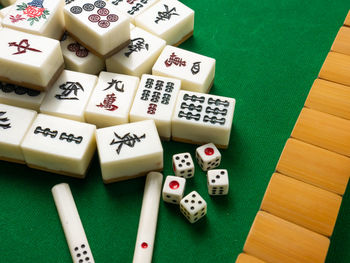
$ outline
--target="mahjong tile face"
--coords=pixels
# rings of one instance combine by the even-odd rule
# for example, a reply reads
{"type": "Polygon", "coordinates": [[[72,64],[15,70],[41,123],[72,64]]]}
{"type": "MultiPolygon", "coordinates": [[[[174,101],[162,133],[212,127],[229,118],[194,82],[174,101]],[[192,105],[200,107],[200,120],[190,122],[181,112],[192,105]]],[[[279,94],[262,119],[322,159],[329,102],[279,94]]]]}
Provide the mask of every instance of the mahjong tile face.
{"type": "Polygon", "coordinates": [[[106,65],[108,71],[121,73],[140,77],[142,74],[151,73],[152,67],[159,56],[161,52],[165,46],[165,41],[137,27],[130,32],[131,40],[128,46],[106,60],[106,65]]]}
{"type": "Polygon", "coordinates": [[[31,109],[38,111],[43,100],[47,92],[42,92],[35,90],[29,89],[19,86],[2,82],[0,82],[0,103],[2,103],[14,106],[31,109]]]}
{"type": "Polygon", "coordinates": [[[44,114],[39,114],[28,131],[21,145],[26,163],[31,167],[49,171],[59,173],[80,177],[84,177],[89,164],[96,148],[95,141],[95,133],[96,127],[93,125],[66,119],[44,114]]]}
{"type": "Polygon", "coordinates": [[[144,29],[158,36],[166,41],[168,45],[178,45],[189,37],[193,34],[194,20],[194,11],[183,4],[179,1],[173,0],[161,0],[148,9],[144,12],[135,18],[135,25],[144,29]]]}
{"type": "Polygon", "coordinates": [[[24,157],[20,148],[20,145],[26,133],[30,127],[33,121],[37,114],[35,111],[20,108],[2,104],[0,104],[0,159],[18,162],[24,162],[24,157]]]}
{"type": "Polygon", "coordinates": [[[174,140],[199,144],[202,144],[212,142],[218,147],[223,148],[227,148],[229,141],[233,117],[235,105],[235,99],[207,94],[185,91],[181,90],[179,93],[174,113],[172,119],[172,136],[174,140]]]}
{"type": "Polygon", "coordinates": [[[107,183],[119,180],[131,178],[153,170],[154,171],[161,170],[163,167],[163,149],[153,120],[148,120],[139,122],[132,123],[114,126],[97,130],[96,137],[103,179],[107,183]]]}
{"type": "Polygon", "coordinates": [[[139,78],[136,77],[119,74],[105,72],[101,72],[96,86],[85,111],[85,118],[87,122],[95,124],[98,127],[103,127],[112,126],[129,122],[129,113],[139,82],[139,78]]]}
{"type": "Polygon", "coordinates": [[[171,119],[179,91],[181,87],[181,80],[149,75],[143,75],[130,112],[130,120],[131,122],[149,119],[153,119],[155,122],[160,136],[164,139],[170,139],[171,133],[171,119]]]}
{"type": "Polygon", "coordinates": [[[105,66],[104,60],[90,52],[90,51],[80,44],[67,34],[66,33],[64,37],[61,41],[61,45],[62,53],[64,58],[66,69],[80,72],[90,74],[98,74],[105,66]]]}
{"type": "Polygon", "coordinates": [[[95,86],[97,81],[97,77],[93,75],[82,73],[64,70],[60,77],[53,86],[48,92],[40,108],[40,112],[47,114],[58,116],[74,120],[81,121],[85,121],[84,115],[84,111],[95,86]]]}
{"type": "Polygon", "coordinates": [[[156,3],[159,0],[110,0],[111,3],[116,6],[118,10],[119,10],[130,17],[132,22],[134,22],[135,17],[143,12],[156,3]]]}
{"type": "Polygon", "coordinates": [[[59,39],[63,33],[64,23],[63,14],[64,0],[59,0],[55,1],[49,0],[18,0],[12,7],[5,17],[3,21],[4,27],[8,27],[13,29],[30,33],[44,36],[52,38],[59,39]]]}
{"type": "Polygon", "coordinates": [[[215,74],[215,59],[198,54],[182,49],[170,46],[166,46],[153,67],[152,70],[153,75],[167,76],[182,79],[182,89],[196,92],[200,92],[207,93],[211,87],[213,83],[215,74]]]}
{"type": "Polygon", "coordinates": [[[38,36],[13,30],[4,27],[0,32],[0,65],[0,80],[35,89],[42,90],[46,90],[60,73],[63,67],[63,59],[60,47],[59,41],[41,36],[38,36]]]}
{"type": "Polygon", "coordinates": [[[65,12],[66,29],[70,34],[87,48],[95,52],[100,56],[108,56],[127,45],[130,38],[130,22],[128,17],[117,10],[115,6],[108,2],[103,0],[77,0],[72,3],[65,6],[64,14],[65,12]]]}

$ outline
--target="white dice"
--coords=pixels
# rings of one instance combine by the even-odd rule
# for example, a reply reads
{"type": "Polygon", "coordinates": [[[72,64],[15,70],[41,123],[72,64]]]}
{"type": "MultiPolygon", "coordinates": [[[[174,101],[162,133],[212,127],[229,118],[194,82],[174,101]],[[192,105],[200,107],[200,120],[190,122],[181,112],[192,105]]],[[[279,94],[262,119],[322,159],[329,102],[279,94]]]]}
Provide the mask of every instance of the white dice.
{"type": "Polygon", "coordinates": [[[196,149],[196,159],[198,162],[203,171],[207,171],[211,169],[215,168],[219,166],[221,161],[221,154],[214,144],[213,143],[209,143],[201,146],[196,149]]]}
{"type": "Polygon", "coordinates": [[[186,179],[177,177],[178,176],[167,176],[163,187],[162,196],[164,201],[170,203],[175,204],[179,204],[184,194],[186,179]]]}
{"type": "Polygon", "coordinates": [[[192,223],[196,222],[201,218],[205,216],[207,212],[207,206],[206,202],[196,191],[192,191],[192,192],[183,198],[180,203],[180,210],[187,219],[192,223]]]}
{"type": "Polygon", "coordinates": [[[212,169],[214,170],[209,170],[207,173],[207,179],[208,193],[211,195],[228,195],[229,185],[228,173],[226,169],[212,169]]]}
{"type": "Polygon", "coordinates": [[[190,153],[181,153],[179,154],[173,155],[172,161],[173,165],[173,168],[175,175],[181,177],[186,178],[190,178],[194,176],[194,172],[195,170],[193,161],[191,156],[190,153]]]}

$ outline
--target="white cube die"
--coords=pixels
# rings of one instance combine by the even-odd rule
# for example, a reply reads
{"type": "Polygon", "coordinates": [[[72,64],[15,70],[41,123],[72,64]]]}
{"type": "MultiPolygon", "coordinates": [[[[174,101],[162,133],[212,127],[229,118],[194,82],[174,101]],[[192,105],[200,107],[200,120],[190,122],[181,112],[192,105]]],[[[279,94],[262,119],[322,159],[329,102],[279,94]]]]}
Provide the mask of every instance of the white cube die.
{"type": "Polygon", "coordinates": [[[172,119],[172,136],[173,140],[190,143],[201,144],[212,142],[219,148],[228,148],[235,105],[235,99],[226,97],[180,90],[172,119]]]}
{"type": "Polygon", "coordinates": [[[61,45],[62,53],[64,58],[66,69],[80,72],[90,74],[98,74],[105,67],[105,63],[103,59],[93,54],[87,49],[74,40],[74,39],[67,34],[66,33],[64,37],[61,41],[61,45]]]}
{"type": "Polygon", "coordinates": [[[101,72],[96,86],[88,104],[85,110],[85,118],[87,122],[95,124],[97,127],[101,128],[109,126],[113,126],[129,122],[129,113],[139,82],[139,78],[132,76],[106,72],[101,72]]]}
{"type": "Polygon", "coordinates": [[[152,67],[159,56],[161,52],[165,46],[165,41],[137,27],[132,29],[130,34],[131,40],[128,46],[123,49],[106,60],[106,67],[109,72],[114,72],[126,74],[140,77],[143,74],[152,72],[152,67]]]}
{"type": "Polygon", "coordinates": [[[18,86],[17,85],[0,82],[0,103],[2,103],[10,105],[19,107],[26,108],[38,111],[43,100],[45,98],[46,92],[41,92],[39,91],[18,86]]]}
{"type": "Polygon", "coordinates": [[[202,169],[203,171],[207,171],[211,169],[213,169],[219,166],[221,161],[221,154],[217,148],[213,143],[209,143],[201,146],[196,149],[196,159],[199,165],[202,169]]]}
{"type": "Polygon", "coordinates": [[[72,3],[65,6],[64,12],[66,25],[66,29],[72,37],[79,41],[84,46],[97,55],[106,58],[118,51],[128,44],[130,40],[130,22],[128,17],[116,9],[117,8],[108,1],[100,0],[76,0],[72,3]]]}
{"type": "Polygon", "coordinates": [[[192,159],[191,154],[186,152],[187,153],[181,153],[173,155],[172,160],[173,168],[175,175],[181,177],[186,178],[190,178],[194,176],[195,168],[194,169],[194,164],[192,159]]]}
{"type": "Polygon", "coordinates": [[[85,121],[84,114],[87,104],[95,86],[98,78],[94,75],[77,72],[72,71],[64,70],[60,77],[53,86],[48,92],[40,108],[40,112],[47,114],[66,118],[79,121],[85,121]]]}
{"type": "Polygon", "coordinates": [[[157,60],[152,69],[152,74],[162,76],[177,78],[182,81],[182,89],[197,92],[208,93],[213,84],[215,75],[215,66],[216,62],[215,59],[198,54],[182,49],[171,46],[166,46],[157,60]]]}
{"type": "Polygon", "coordinates": [[[194,21],[194,11],[183,4],[179,1],[173,0],[161,0],[148,9],[144,12],[135,18],[135,25],[144,29],[158,36],[166,41],[168,45],[172,45],[176,46],[180,44],[193,35],[194,21]]]}
{"type": "Polygon", "coordinates": [[[167,176],[163,187],[162,196],[164,201],[170,203],[175,204],[179,204],[184,194],[186,182],[186,179],[177,177],[178,176],[167,176]]]}
{"type": "Polygon", "coordinates": [[[129,16],[130,18],[132,23],[136,22],[134,20],[136,16],[137,16],[146,10],[151,6],[155,4],[158,0],[110,0],[112,4],[116,6],[116,8],[124,14],[129,16]]]}
{"type": "Polygon", "coordinates": [[[64,32],[64,24],[63,9],[65,5],[64,0],[58,0],[54,1],[50,0],[18,0],[16,4],[12,5],[10,10],[4,18],[3,22],[3,26],[16,30],[47,37],[56,39],[60,39],[64,32]]]}
{"type": "Polygon", "coordinates": [[[96,148],[95,135],[96,127],[93,125],[66,119],[39,113],[21,144],[21,148],[23,152],[26,162],[29,167],[79,178],[84,178],[96,148]]]}
{"type": "Polygon", "coordinates": [[[153,119],[155,121],[160,137],[165,140],[170,140],[171,134],[171,120],[175,105],[177,96],[180,90],[181,84],[180,80],[155,76],[149,75],[143,75],[130,112],[130,121],[132,122],[149,119],[153,119]]]}
{"type": "Polygon", "coordinates": [[[53,39],[4,28],[0,32],[0,65],[0,80],[10,83],[38,90],[45,90],[54,83],[62,71],[64,66],[64,63],[59,41],[53,39]]]}
{"type": "Polygon", "coordinates": [[[163,168],[163,149],[153,120],[144,121],[119,125],[106,128],[98,129],[96,133],[98,150],[103,180],[106,183],[110,183],[133,178],[144,175],[151,171],[161,171],[163,168]]]}
{"type": "Polygon", "coordinates": [[[198,221],[198,220],[206,215],[207,211],[207,206],[206,201],[195,191],[193,191],[190,193],[181,200],[180,205],[180,210],[185,217],[187,218],[190,223],[194,223],[198,221]]]}
{"type": "Polygon", "coordinates": [[[228,195],[229,185],[228,173],[226,169],[212,169],[214,170],[209,170],[207,173],[207,179],[208,193],[211,195],[228,195]]]}
{"type": "Polygon", "coordinates": [[[21,163],[25,163],[23,154],[20,145],[23,139],[31,125],[37,115],[37,112],[30,110],[20,108],[2,104],[0,104],[0,160],[3,160],[21,163]]]}

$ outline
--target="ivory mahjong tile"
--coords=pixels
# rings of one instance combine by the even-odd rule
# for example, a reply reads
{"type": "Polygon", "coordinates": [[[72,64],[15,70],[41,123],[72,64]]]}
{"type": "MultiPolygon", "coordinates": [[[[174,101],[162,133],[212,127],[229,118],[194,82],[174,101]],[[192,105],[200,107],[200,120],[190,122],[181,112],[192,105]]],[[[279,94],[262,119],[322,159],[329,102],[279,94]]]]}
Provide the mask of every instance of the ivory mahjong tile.
{"type": "Polygon", "coordinates": [[[84,116],[84,112],[90,97],[97,82],[98,78],[94,75],[65,70],[64,70],[60,77],[53,86],[48,92],[40,108],[40,112],[47,114],[84,122],[85,120],[84,116]]]}
{"type": "Polygon", "coordinates": [[[24,157],[21,150],[20,145],[26,133],[30,127],[37,114],[37,112],[30,110],[20,108],[3,104],[0,104],[0,159],[3,160],[21,163],[24,163],[24,157]]]}
{"type": "Polygon", "coordinates": [[[0,18],[1,18],[3,19],[8,13],[12,8],[12,5],[10,5],[4,8],[0,9],[0,18]]]}
{"type": "Polygon", "coordinates": [[[106,58],[117,52],[128,44],[130,40],[130,22],[128,17],[117,10],[115,6],[109,2],[102,0],[76,0],[72,3],[65,6],[64,12],[66,24],[66,29],[70,35],[91,51],[97,54],[98,56],[106,58]]]}
{"type": "Polygon", "coordinates": [[[116,8],[124,14],[130,17],[132,23],[134,23],[135,19],[135,17],[139,15],[157,2],[159,1],[157,0],[113,0],[109,1],[114,5],[117,7],[116,8]]]}
{"type": "Polygon", "coordinates": [[[26,108],[38,111],[43,100],[45,98],[46,92],[42,92],[35,90],[26,88],[11,84],[0,82],[0,103],[2,103],[23,108],[26,108]]]}
{"type": "Polygon", "coordinates": [[[95,124],[99,128],[121,124],[129,122],[129,113],[139,82],[139,78],[136,77],[106,72],[101,72],[96,86],[85,110],[85,118],[87,122],[95,124]]]}
{"type": "Polygon", "coordinates": [[[61,47],[66,69],[79,72],[90,74],[98,74],[105,67],[105,63],[103,59],[97,56],[92,53],[87,49],[81,45],[68,35],[65,35],[64,39],[61,42],[61,47]]]}
{"type": "Polygon", "coordinates": [[[114,72],[136,76],[140,77],[143,74],[150,74],[152,70],[152,67],[159,56],[161,52],[165,46],[165,41],[137,27],[130,32],[131,41],[128,46],[123,49],[114,55],[110,57],[106,60],[107,71],[114,72]]]}
{"type": "Polygon", "coordinates": [[[130,113],[130,121],[132,122],[150,119],[154,120],[159,134],[162,139],[170,140],[171,134],[171,120],[175,106],[177,97],[181,87],[181,82],[180,80],[156,76],[149,75],[144,75],[142,76],[130,113]]]}
{"type": "Polygon", "coordinates": [[[172,119],[172,136],[173,140],[197,144],[214,143],[219,148],[228,148],[235,105],[235,99],[231,98],[207,94],[186,91],[180,90],[172,119]]]}
{"type": "Polygon", "coordinates": [[[0,32],[0,65],[0,81],[2,81],[38,90],[45,90],[53,84],[61,73],[63,69],[64,64],[59,42],[59,41],[53,39],[13,30],[4,27],[0,32]]]}
{"type": "Polygon", "coordinates": [[[52,38],[59,40],[64,32],[64,24],[63,9],[65,4],[64,0],[58,0],[54,1],[50,0],[18,0],[12,7],[4,18],[3,22],[3,26],[16,30],[47,37],[52,38]]]}
{"type": "Polygon", "coordinates": [[[38,114],[23,141],[21,146],[27,165],[33,168],[71,176],[81,178],[85,177],[87,170],[96,148],[95,134],[96,128],[94,125],[84,123],[44,114],[38,114]]]}
{"type": "Polygon", "coordinates": [[[182,81],[182,89],[197,92],[208,93],[214,81],[215,71],[215,66],[216,62],[215,59],[208,57],[182,49],[171,46],[166,46],[157,60],[152,69],[153,76],[154,75],[177,78],[182,81]]]}
{"type": "Polygon", "coordinates": [[[139,122],[124,124],[96,130],[96,137],[99,157],[102,173],[103,181],[106,183],[129,179],[144,175],[150,171],[159,171],[163,169],[163,150],[155,124],[153,120],[149,120],[139,122]]]}
{"type": "Polygon", "coordinates": [[[177,46],[183,42],[187,39],[193,34],[194,22],[194,11],[180,2],[176,0],[161,0],[148,9],[144,12],[135,18],[135,26],[140,27],[151,33],[156,35],[166,41],[168,45],[172,45],[177,46]]]}

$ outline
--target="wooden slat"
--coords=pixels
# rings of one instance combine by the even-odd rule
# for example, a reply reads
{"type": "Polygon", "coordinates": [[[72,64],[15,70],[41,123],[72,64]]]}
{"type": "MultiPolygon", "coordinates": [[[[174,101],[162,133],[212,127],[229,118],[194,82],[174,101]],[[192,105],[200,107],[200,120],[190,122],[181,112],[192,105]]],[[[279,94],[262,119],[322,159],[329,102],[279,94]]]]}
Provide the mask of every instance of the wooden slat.
{"type": "Polygon", "coordinates": [[[338,194],[343,195],[347,186],[350,174],[350,158],[294,139],[288,139],[276,168],[276,171],[307,183],[338,194]]]}
{"type": "Polygon", "coordinates": [[[335,116],[310,109],[304,108],[301,112],[292,133],[292,137],[306,142],[350,157],[350,121],[335,116]]]}
{"type": "Polygon", "coordinates": [[[327,57],[323,65],[319,74],[319,78],[346,85],[350,86],[350,56],[334,52],[329,52],[327,57]]]}
{"type": "Polygon", "coordinates": [[[349,11],[344,22],[344,26],[350,26],[350,11],[349,11]]]}
{"type": "Polygon", "coordinates": [[[350,28],[344,26],[340,28],[331,48],[332,51],[340,53],[347,55],[350,55],[350,28]]]}
{"type": "Polygon", "coordinates": [[[265,263],[265,262],[250,255],[244,253],[240,253],[242,254],[239,254],[236,260],[236,263],[265,263]]]}
{"type": "Polygon", "coordinates": [[[305,103],[305,107],[331,114],[336,116],[350,120],[350,87],[335,83],[319,79],[316,79],[312,87],[305,103]]]}
{"type": "Polygon", "coordinates": [[[329,245],[329,239],[321,235],[282,219],[262,211],[257,213],[257,214],[244,246],[244,252],[270,263],[288,263],[292,262],[315,263],[320,263],[325,261],[329,245]]]}
{"type": "Polygon", "coordinates": [[[318,233],[328,236],[332,235],[341,203],[342,199],[339,195],[332,193],[281,174],[275,173],[271,179],[261,205],[261,209],[274,215],[318,233]]]}

